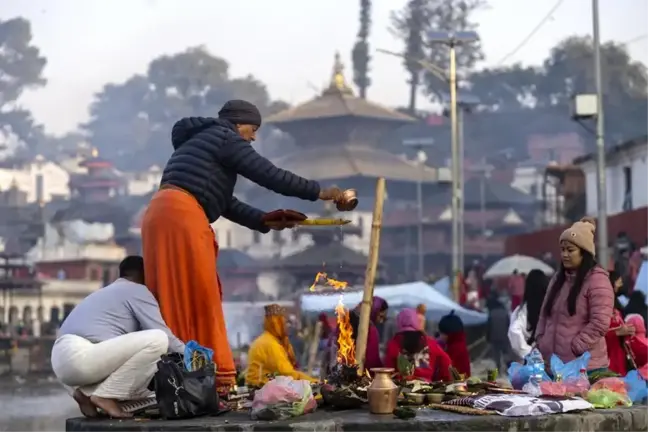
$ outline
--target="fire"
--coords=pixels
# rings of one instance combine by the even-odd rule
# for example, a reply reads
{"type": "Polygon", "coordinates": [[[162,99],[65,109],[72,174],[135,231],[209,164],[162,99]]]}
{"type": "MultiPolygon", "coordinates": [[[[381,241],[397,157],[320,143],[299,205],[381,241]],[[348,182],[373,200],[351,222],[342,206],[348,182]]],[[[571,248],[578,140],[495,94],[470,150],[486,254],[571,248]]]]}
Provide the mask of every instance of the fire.
{"type": "Polygon", "coordinates": [[[336,290],[342,290],[348,287],[348,282],[344,281],[339,281],[328,277],[327,273],[323,272],[318,272],[313,283],[310,287],[310,291],[312,292],[316,291],[316,286],[320,283],[332,287],[336,290]]]}
{"type": "Polygon", "coordinates": [[[355,352],[355,347],[353,339],[353,331],[350,321],[349,312],[345,307],[342,300],[342,296],[340,296],[339,302],[335,309],[339,331],[337,342],[338,348],[337,357],[338,363],[342,363],[348,365],[356,365],[355,352]]]}

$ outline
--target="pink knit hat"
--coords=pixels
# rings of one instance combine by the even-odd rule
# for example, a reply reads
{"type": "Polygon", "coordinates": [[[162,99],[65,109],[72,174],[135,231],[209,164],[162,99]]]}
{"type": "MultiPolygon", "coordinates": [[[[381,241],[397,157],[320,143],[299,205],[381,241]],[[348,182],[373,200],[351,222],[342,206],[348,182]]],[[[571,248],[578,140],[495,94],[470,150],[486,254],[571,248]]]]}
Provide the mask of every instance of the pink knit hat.
{"type": "Polygon", "coordinates": [[[418,314],[415,309],[410,308],[406,308],[399,313],[397,317],[397,332],[412,331],[421,331],[421,323],[418,314]]]}
{"type": "Polygon", "coordinates": [[[576,222],[562,233],[559,240],[561,242],[564,240],[569,242],[592,254],[594,257],[596,254],[594,235],[596,230],[596,224],[595,219],[588,217],[583,217],[580,221],[576,222]]]}

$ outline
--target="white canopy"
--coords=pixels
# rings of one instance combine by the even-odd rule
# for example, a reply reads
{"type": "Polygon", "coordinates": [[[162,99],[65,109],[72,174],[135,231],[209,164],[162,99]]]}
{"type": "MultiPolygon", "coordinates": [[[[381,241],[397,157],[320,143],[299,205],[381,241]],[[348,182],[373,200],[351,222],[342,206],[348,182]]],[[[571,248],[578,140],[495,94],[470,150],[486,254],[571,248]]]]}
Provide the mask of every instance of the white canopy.
{"type": "MultiPolygon", "coordinates": [[[[413,308],[420,304],[424,304],[427,309],[427,318],[437,322],[445,315],[454,310],[456,315],[460,317],[466,326],[483,324],[487,319],[487,315],[483,313],[464,308],[429,285],[423,282],[414,282],[396,285],[377,286],[374,291],[374,295],[385,299],[392,309],[413,308]]],[[[306,294],[301,297],[301,307],[304,312],[334,311],[342,294],[345,306],[352,309],[362,301],[362,290],[350,292],[339,292],[328,294],[306,294]]]]}
{"type": "Polygon", "coordinates": [[[516,270],[520,273],[528,274],[532,270],[537,269],[548,275],[552,275],[554,271],[549,265],[538,259],[532,257],[521,255],[512,255],[498,261],[487,270],[484,276],[486,278],[504,277],[509,276],[516,270]]]}

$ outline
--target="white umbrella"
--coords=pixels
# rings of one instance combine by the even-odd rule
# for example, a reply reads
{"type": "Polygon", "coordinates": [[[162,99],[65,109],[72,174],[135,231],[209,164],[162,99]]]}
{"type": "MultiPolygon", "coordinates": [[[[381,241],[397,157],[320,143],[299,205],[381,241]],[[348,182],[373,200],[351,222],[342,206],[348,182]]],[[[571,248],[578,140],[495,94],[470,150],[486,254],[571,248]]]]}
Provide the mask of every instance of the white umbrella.
{"type": "Polygon", "coordinates": [[[486,272],[484,276],[486,278],[493,278],[513,275],[512,274],[515,269],[520,273],[528,274],[532,270],[537,269],[548,275],[554,274],[554,270],[551,267],[540,260],[532,257],[521,255],[513,255],[500,260],[491,266],[486,272]]]}

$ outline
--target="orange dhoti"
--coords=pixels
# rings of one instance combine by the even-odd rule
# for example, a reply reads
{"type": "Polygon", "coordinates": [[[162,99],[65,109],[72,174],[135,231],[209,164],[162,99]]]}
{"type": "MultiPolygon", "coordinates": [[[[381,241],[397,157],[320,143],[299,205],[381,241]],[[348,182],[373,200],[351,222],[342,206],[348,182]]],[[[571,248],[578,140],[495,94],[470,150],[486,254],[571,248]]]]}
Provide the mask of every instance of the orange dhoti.
{"type": "Polygon", "coordinates": [[[222,292],[217,272],[218,246],[213,232],[203,209],[192,195],[181,189],[170,187],[159,190],[152,199],[142,221],[142,237],[146,284],[158,299],[162,315],[170,329],[183,341],[196,340],[200,345],[213,349],[219,390],[224,390],[235,383],[236,371],[230,346],[227,338],[226,325],[222,307],[222,292]]]}

